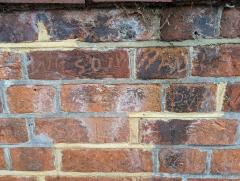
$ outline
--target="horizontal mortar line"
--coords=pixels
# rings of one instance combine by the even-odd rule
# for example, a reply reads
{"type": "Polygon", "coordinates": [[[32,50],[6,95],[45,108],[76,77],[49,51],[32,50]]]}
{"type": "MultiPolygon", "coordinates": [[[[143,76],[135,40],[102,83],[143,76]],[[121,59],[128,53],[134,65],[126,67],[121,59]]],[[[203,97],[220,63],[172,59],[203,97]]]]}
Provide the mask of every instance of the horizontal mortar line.
{"type": "Polygon", "coordinates": [[[225,116],[223,112],[203,113],[196,113],[198,112],[190,113],[183,113],[165,112],[131,112],[133,113],[128,113],[128,117],[133,118],[217,118],[225,116]]]}
{"type": "Polygon", "coordinates": [[[189,179],[190,178],[196,178],[213,179],[239,179],[240,177],[240,175],[237,174],[233,175],[232,174],[226,175],[222,175],[206,174],[189,174],[173,173],[162,173],[158,172],[160,173],[155,173],[154,176],[167,177],[168,179],[168,177],[172,178],[177,177],[185,177],[189,179]]]}
{"type": "Polygon", "coordinates": [[[3,170],[1,171],[0,172],[0,176],[9,176],[7,175],[14,176],[64,176],[79,177],[83,176],[84,177],[93,176],[97,176],[116,177],[140,177],[138,176],[150,177],[152,176],[152,172],[139,172],[135,173],[121,172],[64,172],[62,171],[58,172],[54,170],[55,171],[8,171],[3,170]]]}
{"type": "Polygon", "coordinates": [[[76,39],[72,39],[60,41],[48,42],[50,41],[42,42],[34,42],[14,43],[0,43],[0,48],[21,48],[26,50],[26,49],[47,48],[99,48],[126,48],[155,47],[157,46],[162,47],[183,46],[190,46],[207,45],[228,44],[236,44],[240,43],[240,39],[238,38],[234,38],[236,39],[199,39],[193,40],[175,41],[171,41],[169,42],[156,40],[142,41],[135,41],[113,42],[102,42],[94,43],[82,42],[76,39]]]}
{"type": "Polygon", "coordinates": [[[83,149],[87,148],[92,149],[98,148],[99,149],[139,149],[146,150],[150,151],[154,149],[199,149],[203,151],[213,150],[232,149],[240,149],[240,145],[195,145],[183,144],[179,145],[163,144],[162,145],[158,144],[144,144],[138,143],[140,144],[120,143],[60,143],[52,144],[36,143],[32,142],[34,143],[11,144],[0,144],[0,148],[33,148],[31,147],[40,148],[47,148],[63,150],[68,149],[83,149]]]}
{"type": "Polygon", "coordinates": [[[79,143],[81,144],[72,143],[74,144],[64,143],[59,143],[54,145],[54,148],[59,149],[64,149],[85,148],[112,148],[116,149],[121,148],[126,148],[126,149],[130,148],[143,149],[150,150],[154,148],[154,145],[146,144],[138,144],[120,143],[113,143],[97,144],[79,143]]]}
{"type": "Polygon", "coordinates": [[[56,118],[60,117],[79,118],[97,117],[121,117],[127,117],[127,112],[79,112],[73,113],[75,112],[59,112],[55,113],[29,113],[23,114],[25,113],[20,114],[8,113],[0,113],[0,118],[56,118]]]}
{"type": "Polygon", "coordinates": [[[165,84],[184,83],[188,84],[189,83],[194,84],[199,83],[206,84],[210,83],[213,84],[225,82],[228,83],[240,83],[240,76],[236,76],[238,77],[217,77],[219,78],[211,77],[190,77],[183,79],[151,79],[147,80],[133,79],[123,79],[110,79],[112,78],[104,79],[82,79],[62,80],[36,80],[32,79],[26,80],[2,80],[0,81],[0,85],[10,86],[13,85],[21,85],[25,84],[32,85],[59,85],[72,84],[76,85],[81,84],[104,84],[108,85],[115,84],[165,84]]]}

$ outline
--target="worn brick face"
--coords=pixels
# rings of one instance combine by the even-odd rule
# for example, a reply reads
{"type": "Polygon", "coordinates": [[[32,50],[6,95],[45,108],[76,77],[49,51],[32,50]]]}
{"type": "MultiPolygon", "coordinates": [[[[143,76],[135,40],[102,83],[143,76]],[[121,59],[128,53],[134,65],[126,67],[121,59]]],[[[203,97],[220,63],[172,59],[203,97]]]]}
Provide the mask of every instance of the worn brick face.
{"type": "Polygon", "coordinates": [[[37,179],[32,177],[24,177],[18,176],[20,177],[6,176],[1,176],[0,179],[0,181],[37,181],[37,179]]]}
{"type": "Polygon", "coordinates": [[[137,58],[137,77],[141,79],[167,79],[182,78],[186,77],[187,70],[188,54],[188,50],[184,48],[140,48],[142,49],[138,49],[137,58]]]}
{"type": "Polygon", "coordinates": [[[153,177],[147,178],[142,177],[142,178],[138,180],[140,181],[180,181],[183,179],[179,178],[171,178],[157,177],[153,177]]]}
{"type": "Polygon", "coordinates": [[[206,77],[210,76],[214,77],[229,76],[240,76],[240,65],[239,61],[240,53],[240,46],[236,45],[237,46],[231,45],[224,45],[220,46],[212,47],[207,46],[203,46],[194,48],[194,54],[195,54],[193,62],[193,67],[192,74],[195,76],[201,76],[206,77]]]}
{"type": "Polygon", "coordinates": [[[127,14],[123,11],[116,9],[87,9],[89,10],[75,11],[49,11],[46,13],[39,13],[37,18],[43,21],[50,35],[52,40],[73,39],[78,39],[82,41],[92,42],[105,41],[140,40],[146,40],[159,38],[156,36],[158,27],[155,26],[155,23],[158,23],[157,16],[157,12],[146,9],[146,10],[127,9],[127,14]],[[143,14],[148,18],[147,20],[142,16],[143,14]]]}
{"type": "Polygon", "coordinates": [[[26,13],[1,13],[0,16],[0,25],[1,29],[0,30],[0,42],[16,42],[29,41],[33,41],[37,40],[38,34],[37,26],[36,25],[36,21],[34,13],[28,13],[30,12],[26,13]]]}
{"type": "Polygon", "coordinates": [[[0,170],[2,170],[6,169],[6,165],[5,162],[3,149],[0,149],[0,170]]]}
{"type": "Polygon", "coordinates": [[[35,129],[37,135],[45,135],[49,137],[56,143],[97,143],[124,142],[128,142],[129,138],[129,129],[128,122],[127,118],[80,118],[76,119],[72,118],[54,118],[50,119],[37,119],[35,123],[35,129]]]}
{"type": "Polygon", "coordinates": [[[225,9],[224,10],[222,15],[221,26],[221,35],[222,37],[231,38],[235,38],[240,37],[240,8],[229,9],[227,8],[225,9]]]}
{"type": "Polygon", "coordinates": [[[83,149],[79,150],[65,150],[62,152],[63,156],[62,161],[62,171],[93,172],[152,172],[152,163],[151,152],[134,149],[120,149],[122,150],[116,149],[83,149]]]}
{"type": "Polygon", "coordinates": [[[13,170],[20,171],[47,171],[54,170],[54,158],[52,153],[52,149],[48,148],[14,148],[10,150],[11,155],[12,163],[13,170]]]}
{"type": "Polygon", "coordinates": [[[55,107],[54,98],[55,94],[55,90],[53,87],[49,86],[37,86],[25,85],[22,85],[18,86],[12,86],[7,89],[8,98],[8,102],[10,110],[13,113],[22,113],[41,112],[54,112],[55,107]]]}
{"type": "Polygon", "coordinates": [[[178,144],[211,145],[218,145],[235,144],[237,136],[237,122],[234,120],[191,120],[181,120],[175,119],[170,121],[154,120],[155,121],[147,120],[142,120],[140,123],[140,143],[166,144],[178,144]]]}
{"type": "Polygon", "coordinates": [[[0,119],[0,143],[3,144],[7,144],[20,143],[27,142],[28,140],[28,134],[26,126],[26,121],[23,119],[0,119]]]}
{"type": "Polygon", "coordinates": [[[159,155],[160,169],[159,167],[160,172],[173,173],[184,173],[199,174],[204,172],[205,168],[206,153],[201,151],[197,149],[161,149],[160,153],[159,151],[159,155]]]}
{"type": "Polygon", "coordinates": [[[130,112],[139,111],[161,111],[160,100],[160,85],[117,85],[83,84],[81,85],[64,85],[61,92],[62,110],[66,112],[112,112],[116,111],[119,112],[126,111],[130,112]]]}
{"type": "Polygon", "coordinates": [[[135,179],[134,178],[126,177],[127,178],[123,177],[97,177],[91,176],[93,177],[46,177],[46,181],[135,181],[135,179]]]}
{"type": "Polygon", "coordinates": [[[129,78],[129,60],[127,51],[123,50],[99,51],[90,51],[77,49],[72,51],[37,51],[29,53],[29,62],[28,71],[30,79],[42,79],[46,80],[51,79],[64,79],[87,78],[129,78]]]}
{"type": "Polygon", "coordinates": [[[218,11],[217,8],[213,7],[203,7],[189,6],[181,7],[177,6],[177,7],[164,8],[161,14],[161,26],[160,24],[161,30],[161,39],[164,40],[168,41],[192,39],[205,38],[212,38],[217,36],[217,31],[216,29],[218,21],[217,20],[217,15],[218,11]]]}
{"type": "Polygon", "coordinates": [[[224,98],[224,103],[223,110],[227,112],[240,112],[240,84],[231,84],[227,85],[227,86],[224,98]]]}
{"type": "Polygon", "coordinates": [[[216,85],[204,84],[172,84],[166,91],[166,107],[167,111],[176,112],[211,112],[215,111],[216,107],[216,92],[217,88],[216,85]]]}
{"type": "Polygon", "coordinates": [[[20,78],[22,77],[21,68],[21,59],[22,59],[21,55],[17,53],[14,53],[3,51],[1,52],[0,53],[0,80],[21,79],[20,78]]]}
{"type": "Polygon", "coordinates": [[[240,158],[240,150],[239,150],[233,149],[235,150],[217,150],[213,151],[212,158],[212,162],[211,173],[216,174],[238,174],[240,171],[240,164],[239,166],[240,158]]]}

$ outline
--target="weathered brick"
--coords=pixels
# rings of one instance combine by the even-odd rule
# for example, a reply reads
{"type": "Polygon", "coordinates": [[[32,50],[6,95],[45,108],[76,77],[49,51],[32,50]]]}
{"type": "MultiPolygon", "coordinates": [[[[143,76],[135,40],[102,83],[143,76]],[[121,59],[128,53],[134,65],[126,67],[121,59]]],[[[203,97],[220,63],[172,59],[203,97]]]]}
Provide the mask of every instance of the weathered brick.
{"type": "Polygon", "coordinates": [[[225,120],[217,119],[219,120],[180,120],[176,119],[167,121],[159,120],[145,120],[140,121],[140,132],[139,130],[140,138],[141,143],[166,144],[178,144],[211,145],[220,145],[235,144],[237,137],[237,121],[225,120]]]}
{"type": "Polygon", "coordinates": [[[9,52],[3,51],[1,52],[0,53],[0,80],[18,79],[20,79],[22,77],[21,68],[21,60],[22,58],[20,54],[16,53],[9,52]]]}
{"type": "Polygon", "coordinates": [[[205,168],[206,152],[203,152],[197,149],[161,149],[160,153],[159,151],[159,155],[160,169],[159,167],[160,172],[173,173],[184,173],[199,174],[204,172],[205,168]]]}
{"type": "Polygon", "coordinates": [[[230,8],[232,9],[225,8],[222,15],[221,26],[221,36],[227,38],[235,38],[240,37],[240,8],[230,8]]]}
{"type": "Polygon", "coordinates": [[[160,86],[158,85],[111,85],[83,84],[81,85],[66,85],[62,86],[61,96],[62,106],[62,110],[66,112],[112,112],[116,111],[119,112],[126,111],[130,112],[139,111],[161,111],[160,98],[160,86]]]}
{"type": "Polygon", "coordinates": [[[216,29],[218,22],[218,9],[215,7],[204,7],[188,6],[184,6],[180,7],[178,6],[176,7],[171,7],[163,9],[161,13],[161,26],[160,24],[161,30],[161,39],[169,41],[174,40],[178,41],[179,40],[193,39],[204,38],[212,38],[217,36],[217,27],[216,29]]]}
{"type": "Polygon", "coordinates": [[[199,76],[206,77],[211,76],[215,77],[228,76],[240,76],[240,65],[239,61],[240,53],[240,46],[230,45],[223,45],[221,46],[212,47],[208,46],[195,47],[194,49],[194,53],[192,73],[195,76],[199,76]]]}
{"type": "Polygon", "coordinates": [[[227,85],[225,94],[224,99],[224,103],[223,110],[227,112],[240,112],[240,84],[230,84],[228,85],[227,85]]]}
{"type": "Polygon", "coordinates": [[[0,170],[6,169],[6,165],[5,162],[3,149],[0,149],[0,170]]]}
{"type": "Polygon", "coordinates": [[[12,162],[12,166],[13,170],[20,171],[45,171],[54,170],[54,160],[52,152],[52,149],[48,148],[14,148],[10,150],[12,162]]]}
{"type": "Polygon", "coordinates": [[[8,98],[8,102],[10,110],[13,113],[22,113],[41,112],[54,112],[55,106],[54,100],[55,94],[55,90],[53,87],[49,86],[41,86],[21,85],[19,86],[12,86],[7,89],[8,98]]]}
{"type": "Polygon", "coordinates": [[[236,150],[214,150],[212,156],[212,161],[211,165],[212,165],[211,169],[211,173],[216,174],[238,174],[240,171],[240,163],[239,165],[240,159],[240,150],[236,150]]]}
{"type": "Polygon", "coordinates": [[[91,176],[93,177],[46,177],[46,181],[135,181],[135,179],[134,178],[126,177],[97,177],[91,176]]]}
{"type": "Polygon", "coordinates": [[[0,42],[16,42],[29,41],[33,41],[37,40],[38,36],[38,31],[36,23],[36,21],[34,13],[28,12],[24,12],[22,13],[1,13],[0,16],[0,28],[1,26],[0,33],[0,42]]]}
{"type": "Polygon", "coordinates": [[[126,12],[119,9],[86,9],[88,10],[64,11],[59,10],[53,11],[49,11],[45,13],[38,13],[38,19],[42,21],[45,25],[51,37],[51,40],[74,39],[78,39],[81,41],[93,42],[104,41],[111,41],[134,40],[143,40],[158,39],[157,32],[159,28],[155,25],[158,23],[158,12],[151,9],[127,9],[126,12]]]}
{"type": "Polygon", "coordinates": [[[28,134],[26,126],[26,121],[23,119],[0,119],[0,143],[3,144],[9,144],[27,142],[28,140],[28,134]]]}
{"type": "Polygon", "coordinates": [[[176,112],[211,112],[215,111],[216,107],[216,93],[217,87],[216,85],[204,84],[172,84],[166,91],[166,107],[167,111],[176,112]]]}
{"type": "Polygon", "coordinates": [[[185,48],[140,48],[142,49],[138,49],[137,56],[137,77],[141,79],[171,79],[182,78],[186,77],[187,70],[188,54],[188,50],[185,48]]]}
{"type": "Polygon", "coordinates": [[[18,176],[12,177],[14,176],[1,176],[0,179],[0,181],[37,181],[37,179],[32,177],[28,177],[20,176],[16,177],[18,176]]]}
{"type": "Polygon", "coordinates": [[[211,179],[208,178],[204,179],[188,179],[188,181],[240,181],[240,179],[211,179]]]}
{"type": "Polygon", "coordinates": [[[29,78],[34,79],[42,79],[46,80],[51,79],[63,79],[86,78],[129,78],[129,59],[127,51],[121,49],[108,51],[95,51],[75,49],[71,51],[36,51],[29,53],[29,63],[28,70],[29,78]]]}
{"type": "Polygon", "coordinates": [[[61,153],[63,154],[62,161],[62,170],[65,171],[88,172],[152,172],[152,163],[151,152],[134,149],[81,149],[79,150],[65,150],[61,153]]]}
{"type": "Polygon", "coordinates": [[[157,177],[143,178],[145,177],[142,178],[138,181],[180,181],[183,179],[179,178],[171,178],[157,177]]]}
{"type": "Polygon", "coordinates": [[[37,119],[35,122],[35,129],[37,135],[45,135],[49,137],[56,143],[62,143],[60,142],[67,143],[98,143],[121,142],[128,142],[129,138],[129,129],[128,122],[127,118],[80,118],[76,119],[72,118],[53,118],[51,119],[37,119]]]}

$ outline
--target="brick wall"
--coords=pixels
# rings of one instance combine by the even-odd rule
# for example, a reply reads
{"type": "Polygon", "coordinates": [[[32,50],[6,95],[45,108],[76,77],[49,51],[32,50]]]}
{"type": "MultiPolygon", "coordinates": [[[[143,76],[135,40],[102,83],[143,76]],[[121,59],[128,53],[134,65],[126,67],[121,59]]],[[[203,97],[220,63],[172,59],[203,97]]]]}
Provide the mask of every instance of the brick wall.
{"type": "Polygon", "coordinates": [[[138,7],[103,8],[56,10],[33,10],[4,12],[0,14],[0,181],[161,181],[217,181],[240,180],[240,35],[240,11],[239,7],[219,6],[189,6],[147,7],[143,5],[138,7]]]}

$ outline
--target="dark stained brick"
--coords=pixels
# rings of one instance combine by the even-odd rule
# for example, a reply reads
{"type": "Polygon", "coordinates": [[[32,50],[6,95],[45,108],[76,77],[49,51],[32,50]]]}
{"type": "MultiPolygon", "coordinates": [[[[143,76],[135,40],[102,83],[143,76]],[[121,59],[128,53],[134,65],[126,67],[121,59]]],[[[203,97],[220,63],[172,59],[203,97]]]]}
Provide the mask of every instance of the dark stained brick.
{"type": "Polygon", "coordinates": [[[187,70],[188,54],[188,50],[185,48],[140,48],[142,49],[138,49],[137,58],[137,77],[141,79],[167,79],[182,78],[186,77],[187,70]]]}
{"type": "Polygon", "coordinates": [[[170,40],[177,40],[175,41],[182,40],[190,39],[207,38],[212,38],[217,36],[217,29],[216,29],[218,21],[217,22],[218,16],[217,17],[218,11],[218,9],[214,7],[204,7],[188,6],[184,6],[180,7],[179,6],[175,7],[171,7],[163,9],[161,13],[161,26],[160,24],[161,30],[161,39],[169,41],[170,40]]]}
{"type": "Polygon", "coordinates": [[[38,36],[38,32],[36,23],[35,14],[33,13],[28,12],[24,13],[1,13],[0,16],[0,42],[18,42],[29,41],[33,41],[37,40],[38,36]]]}
{"type": "Polygon", "coordinates": [[[88,9],[90,10],[72,11],[49,11],[45,13],[38,13],[38,19],[43,21],[50,35],[52,40],[74,39],[78,39],[81,41],[91,42],[108,41],[137,40],[143,40],[158,39],[157,32],[158,27],[154,26],[158,23],[157,16],[158,12],[151,9],[141,10],[131,9],[127,9],[126,11],[118,9],[88,9]]]}
{"type": "Polygon", "coordinates": [[[216,85],[204,84],[172,84],[166,91],[166,107],[167,111],[174,112],[211,112],[215,111],[216,107],[216,92],[217,88],[216,85]]]}
{"type": "Polygon", "coordinates": [[[157,120],[149,120],[145,119],[140,122],[140,131],[139,129],[140,140],[138,140],[142,143],[165,144],[180,144],[203,145],[225,145],[230,144],[228,145],[235,144],[237,138],[237,121],[233,120],[224,120],[220,119],[214,120],[178,120],[176,119],[167,121],[157,120]]]}

